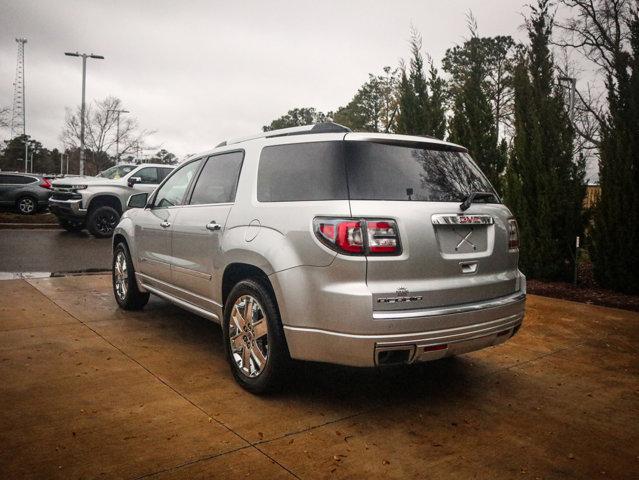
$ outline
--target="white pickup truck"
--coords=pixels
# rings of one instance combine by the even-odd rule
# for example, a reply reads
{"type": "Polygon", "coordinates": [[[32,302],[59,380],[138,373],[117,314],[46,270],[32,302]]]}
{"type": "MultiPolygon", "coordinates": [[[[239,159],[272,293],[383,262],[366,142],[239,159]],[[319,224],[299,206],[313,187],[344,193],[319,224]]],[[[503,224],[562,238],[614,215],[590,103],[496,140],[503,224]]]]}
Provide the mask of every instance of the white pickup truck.
{"type": "Polygon", "coordinates": [[[132,194],[146,192],[151,193],[175,167],[170,165],[144,163],[146,164],[122,164],[114,166],[95,176],[69,176],[56,180],[52,184],[53,193],[49,200],[49,210],[57,216],[61,226],[69,231],[79,231],[86,227],[93,236],[102,238],[111,236],[123,213],[126,209],[128,199],[132,194]]]}

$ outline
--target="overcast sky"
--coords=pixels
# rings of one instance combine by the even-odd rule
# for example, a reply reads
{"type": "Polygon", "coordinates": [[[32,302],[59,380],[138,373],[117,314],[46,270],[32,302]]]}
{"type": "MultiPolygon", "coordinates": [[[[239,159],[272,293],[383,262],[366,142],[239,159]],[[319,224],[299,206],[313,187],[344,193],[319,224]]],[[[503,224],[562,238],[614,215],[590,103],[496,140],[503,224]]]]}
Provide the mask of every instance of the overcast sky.
{"type": "Polygon", "coordinates": [[[0,0],[0,106],[12,104],[17,46],[15,36],[26,36],[27,133],[49,148],[58,147],[66,108],[81,103],[81,59],[64,56],[63,51],[77,51],[104,55],[106,60],[87,60],[87,101],[117,95],[145,129],[157,130],[151,141],[179,155],[208,149],[224,139],[253,133],[294,106],[312,106],[327,112],[347,103],[371,72],[380,72],[385,65],[397,66],[399,59],[408,56],[409,27],[412,23],[423,36],[424,53],[429,53],[438,64],[447,48],[467,38],[466,13],[472,9],[482,35],[510,34],[520,41],[526,36],[520,27],[526,2],[510,0],[388,1],[196,1],[155,0],[137,1],[0,0]]]}

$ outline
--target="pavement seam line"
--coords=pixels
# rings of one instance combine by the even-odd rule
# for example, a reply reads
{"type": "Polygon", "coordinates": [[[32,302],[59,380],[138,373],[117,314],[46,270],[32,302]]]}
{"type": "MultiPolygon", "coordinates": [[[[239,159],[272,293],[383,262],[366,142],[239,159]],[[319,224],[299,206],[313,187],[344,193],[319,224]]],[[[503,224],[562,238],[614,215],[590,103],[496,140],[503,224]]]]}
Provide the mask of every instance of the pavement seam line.
{"type": "Polygon", "coordinates": [[[208,419],[211,419],[231,433],[247,444],[244,448],[251,447],[285,470],[295,478],[299,480],[298,476],[279,462],[258,448],[254,444],[232,429],[223,422],[215,418],[204,409],[157,375],[144,365],[117,346],[96,330],[73,314],[54,300],[43,293],[34,285],[26,279],[22,279],[29,285],[40,294],[44,296],[51,302],[97,336],[131,361],[135,363],[158,381],[163,384],[184,400],[206,415],[208,419]]]}

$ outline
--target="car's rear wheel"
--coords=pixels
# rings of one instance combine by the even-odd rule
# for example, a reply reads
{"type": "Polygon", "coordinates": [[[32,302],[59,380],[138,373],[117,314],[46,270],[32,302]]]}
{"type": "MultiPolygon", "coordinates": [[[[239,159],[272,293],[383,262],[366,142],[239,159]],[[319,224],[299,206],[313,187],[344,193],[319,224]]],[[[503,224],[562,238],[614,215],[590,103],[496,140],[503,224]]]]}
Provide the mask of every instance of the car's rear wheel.
{"type": "Polygon", "coordinates": [[[144,307],[148,302],[150,295],[148,292],[140,292],[135,278],[135,274],[129,251],[125,243],[121,242],[116,245],[113,255],[112,279],[114,295],[119,306],[126,310],[138,310],[144,307]]]}
{"type": "Polygon", "coordinates": [[[99,238],[106,238],[111,236],[120,219],[120,214],[113,208],[109,206],[100,206],[90,211],[87,223],[87,228],[91,234],[99,238]]]}
{"type": "Polygon", "coordinates": [[[19,213],[23,215],[30,215],[35,213],[37,209],[37,204],[36,200],[32,197],[28,196],[23,196],[17,200],[16,205],[19,213]]]}
{"type": "Polygon", "coordinates": [[[224,312],[223,331],[225,348],[233,376],[242,387],[253,393],[262,393],[274,390],[282,385],[287,366],[290,361],[278,309],[271,292],[263,283],[253,278],[238,282],[230,293],[225,304],[224,312]]]}
{"type": "Polygon", "coordinates": [[[61,227],[70,232],[77,232],[81,231],[84,227],[84,223],[80,221],[75,221],[64,219],[59,219],[59,223],[61,227]]]}

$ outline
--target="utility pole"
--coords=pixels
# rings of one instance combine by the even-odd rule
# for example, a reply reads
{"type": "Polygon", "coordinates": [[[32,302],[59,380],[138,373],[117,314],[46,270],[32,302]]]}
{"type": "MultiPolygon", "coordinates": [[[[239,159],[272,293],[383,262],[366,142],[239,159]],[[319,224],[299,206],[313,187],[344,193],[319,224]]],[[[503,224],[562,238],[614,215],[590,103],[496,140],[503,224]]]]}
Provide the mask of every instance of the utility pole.
{"type": "Polygon", "coordinates": [[[81,115],[80,147],[80,157],[79,174],[84,176],[84,159],[85,155],[84,148],[85,118],[85,101],[86,79],[86,62],[87,58],[98,59],[104,59],[104,57],[100,55],[89,54],[74,52],[76,53],[69,52],[65,52],[65,56],[82,57],[82,92],[81,115]]]}
{"type": "Polygon", "coordinates": [[[26,94],[25,85],[24,62],[24,46],[27,42],[27,38],[14,38],[18,45],[18,50],[16,70],[14,85],[14,95],[12,111],[11,136],[13,138],[22,133],[25,143],[25,173],[27,173],[28,159],[28,146],[26,136],[26,94]]]}
{"type": "Polygon", "coordinates": [[[114,112],[117,114],[116,131],[116,164],[120,164],[119,142],[120,122],[120,114],[125,113],[129,113],[131,112],[121,109],[111,109],[107,111],[110,112],[114,112]]]}

